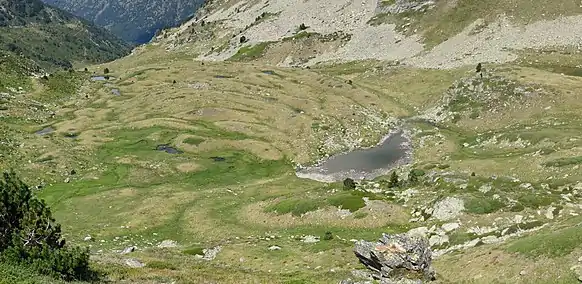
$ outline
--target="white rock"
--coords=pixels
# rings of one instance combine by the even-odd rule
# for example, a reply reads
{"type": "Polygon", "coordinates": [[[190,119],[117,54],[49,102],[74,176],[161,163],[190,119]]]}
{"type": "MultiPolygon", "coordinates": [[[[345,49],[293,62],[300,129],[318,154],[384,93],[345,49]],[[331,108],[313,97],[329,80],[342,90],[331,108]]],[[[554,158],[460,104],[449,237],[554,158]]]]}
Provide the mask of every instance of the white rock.
{"type": "Polygon", "coordinates": [[[128,247],[124,249],[121,253],[122,254],[127,254],[132,252],[135,251],[136,247],[132,246],[130,247],[128,247]]]}
{"type": "Polygon", "coordinates": [[[492,188],[492,186],[488,184],[486,184],[479,187],[478,191],[483,192],[481,193],[486,193],[490,191],[492,188]]]}
{"type": "Polygon", "coordinates": [[[88,241],[92,240],[92,237],[89,235],[85,237],[84,240],[84,241],[88,241]]]}
{"type": "Polygon", "coordinates": [[[449,242],[449,237],[446,235],[443,236],[439,235],[434,235],[430,237],[429,242],[430,246],[439,246],[449,242]]]}
{"type": "Polygon", "coordinates": [[[274,245],[272,247],[271,245],[268,249],[272,251],[279,250],[281,250],[281,247],[274,245]]]}
{"type": "Polygon", "coordinates": [[[429,231],[427,227],[417,227],[419,228],[414,228],[408,231],[407,234],[411,236],[416,235],[416,236],[427,237],[429,231]]]}
{"type": "Polygon", "coordinates": [[[319,242],[319,237],[314,236],[310,235],[309,235],[302,237],[302,241],[305,243],[315,243],[319,242]]]}
{"type": "Polygon", "coordinates": [[[546,210],[545,215],[546,218],[551,220],[554,219],[553,211],[555,210],[555,207],[551,206],[546,210]]]}
{"type": "Polygon", "coordinates": [[[515,215],[514,220],[514,222],[518,224],[521,223],[522,223],[522,222],[524,218],[524,216],[520,215],[515,215]]]}
{"type": "Polygon", "coordinates": [[[460,224],[458,223],[447,223],[445,224],[444,224],[440,227],[446,232],[450,232],[459,228],[460,226],[460,224]]]}
{"type": "Polygon", "coordinates": [[[177,247],[177,242],[172,240],[163,240],[158,246],[158,248],[172,248],[177,247]]]}
{"type": "Polygon", "coordinates": [[[501,241],[497,236],[492,235],[481,238],[481,241],[486,244],[492,244],[497,243],[501,241]]]}
{"type": "Polygon", "coordinates": [[[206,249],[204,251],[204,255],[202,258],[205,260],[213,260],[221,250],[222,248],[221,246],[217,246],[217,247],[206,249]]]}
{"type": "Polygon", "coordinates": [[[126,259],[125,262],[126,265],[133,268],[140,268],[145,266],[145,264],[135,259],[126,259]]]}
{"type": "Polygon", "coordinates": [[[481,240],[480,238],[475,238],[477,239],[474,239],[464,244],[463,247],[468,248],[475,247],[479,242],[480,244],[481,240]]]}
{"type": "Polygon", "coordinates": [[[453,197],[448,197],[444,199],[437,202],[434,206],[433,217],[441,221],[445,221],[458,217],[464,209],[464,201],[460,199],[453,197]]]}

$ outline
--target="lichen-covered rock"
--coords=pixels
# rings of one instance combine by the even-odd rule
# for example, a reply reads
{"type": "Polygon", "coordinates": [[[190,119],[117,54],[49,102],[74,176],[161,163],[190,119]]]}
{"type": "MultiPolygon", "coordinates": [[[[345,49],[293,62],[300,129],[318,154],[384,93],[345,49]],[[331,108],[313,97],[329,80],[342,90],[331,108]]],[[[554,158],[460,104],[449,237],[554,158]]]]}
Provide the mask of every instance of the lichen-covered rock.
{"type": "Polygon", "coordinates": [[[447,221],[457,217],[464,209],[464,200],[453,197],[448,197],[444,199],[437,202],[434,206],[434,210],[432,216],[437,219],[441,221],[447,221]]]}
{"type": "Polygon", "coordinates": [[[354,253],[365,266],[373,272],[373,277],[379,280],[392,281],[387,283],[398,283],[410,278],[434,280],[435,274],[431,267],[432,253],[427,239],[418,235],[402,234],[390,235],[384,233],[380,241],[375,243],[364,241],[358,241],[355,245],[354,253]]]}

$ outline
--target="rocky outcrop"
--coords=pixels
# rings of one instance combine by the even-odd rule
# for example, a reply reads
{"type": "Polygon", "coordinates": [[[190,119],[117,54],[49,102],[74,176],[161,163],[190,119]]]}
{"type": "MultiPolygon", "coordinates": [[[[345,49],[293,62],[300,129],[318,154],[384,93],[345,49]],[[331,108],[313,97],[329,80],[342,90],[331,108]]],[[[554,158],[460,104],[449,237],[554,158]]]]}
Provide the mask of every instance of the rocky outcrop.
{"type": "MultiPolygon", "coordinates": [[[[435,279],[435,273],[431,267],[432,253],[427,238],[418,235],[402,234],[388,235],[390,234],[383,234],[382,238],[377,242],[360,241],[356,242],[354,252],[361,262],[371,271],[370,277],[380,281],[380,283],[419,283],[423,280],[431,281],[435,279]]],[[[357,283],[350,279],[341,283],[357,283]]]]}
{"type": "Polygon", "coordinates": [[[404,13],[413,12],[424,12],[430,8],[434,7],[436,0],[396,0],[393,4],[387,5],[383,4],[382,5],[383,1],[379,1],[377,12],[378,13],[400,14],[404,13]]]}

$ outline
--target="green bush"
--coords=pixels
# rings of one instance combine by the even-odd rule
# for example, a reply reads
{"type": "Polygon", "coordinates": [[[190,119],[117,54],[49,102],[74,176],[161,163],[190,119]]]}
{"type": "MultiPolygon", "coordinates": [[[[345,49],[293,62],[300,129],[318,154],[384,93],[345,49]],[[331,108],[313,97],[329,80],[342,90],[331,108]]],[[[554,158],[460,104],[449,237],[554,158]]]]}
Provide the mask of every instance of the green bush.
{"type": "Polygon", "coordinates": [[[356,188],[356,184],[354,180],[350,178],[346,178],[343,182],[343,186],[344,190],[352,190],[356,188]]]}
{"type": "Polygon", "coordinates": [[[25,184],[13,173],[5,172],[0,180],[0,249],[1,261],[29,267],[32,270],[42,274],[66,280],[86,280],[96,278],[96,274],[89,268],[89,253],[87,249],[65,246],[65,240],[61,238],[61,226],[55,222],[50,210],[43,200],[36,198],[29,187],[25,184]]]}
{"type": "Polygon", "coordinates": [[[393,171],[390,177],[390,179],[388,183],[388,187],[391,188],[398,187],[400,184],[399,178],[397,173],[395,172],[397,171],[393,171]]]}
{"type": "Polygon", "coordinates": [[[504,207],[505,205],[504,203],[496,199],[487,199],[483,197],[478,198],[474,198],[470,199],[466,202],[465,206],[468,212],[475,214],[486,214],[495,212],[504,207]]]}
{"type": "Polygon", "coordinates": [[[333,235],[332,232],[328,231],[327,231],[324,236],[323,239],[324,240],[331,240],[333,239],[333,235]]]}

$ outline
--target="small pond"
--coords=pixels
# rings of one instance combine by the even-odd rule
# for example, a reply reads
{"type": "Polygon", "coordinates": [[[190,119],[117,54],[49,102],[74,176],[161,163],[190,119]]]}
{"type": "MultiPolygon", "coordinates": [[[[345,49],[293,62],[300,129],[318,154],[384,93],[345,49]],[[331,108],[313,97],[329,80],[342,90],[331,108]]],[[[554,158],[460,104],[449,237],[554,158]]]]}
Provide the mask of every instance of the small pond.
{"type": "Polygon", "coordinates": [[[92,79],[90,80],[95,81],[106,81],[106,78],[103,76],[94,76],[90,78],[92,79]]]}
{"type": "Polygon", "coordinates": [[[261,72],[268,75],[276,75],[276,73],[272,70],[262,70],[261,72]]]}
{"type": "Polygon", "coordinates": [[[360,149],[345,153],[336,155],[324,160],[312,167],[306,167],[298,169],[296,173],[298,177],[311,179],[323,182],[331,182],[340,181],[349,177],[355,180],[365,179],[370,180],[376,177],[387,174],[395,167],[404,164],[409,163],[411,159],[412,150],[408,136],[401,130],[388,135],[379,145],[365,149],[360,149]]]}
{"type": "Polygon", "coordinates": [[[40,135],[44,135],[49,134],[55,131],[55,129],[51,127],[47,127],[43,129],[36,132],[35,133],[35,134],[40,135]]]}
{"type": "Polygon", "coordinates": [[[177,149],[166,144],[161,144],[163,145],[158,145],[156,148],[156,150],[161,151],[163,151],[170,154],[179,154],[183,153],[183,152],[177,149]]]}

